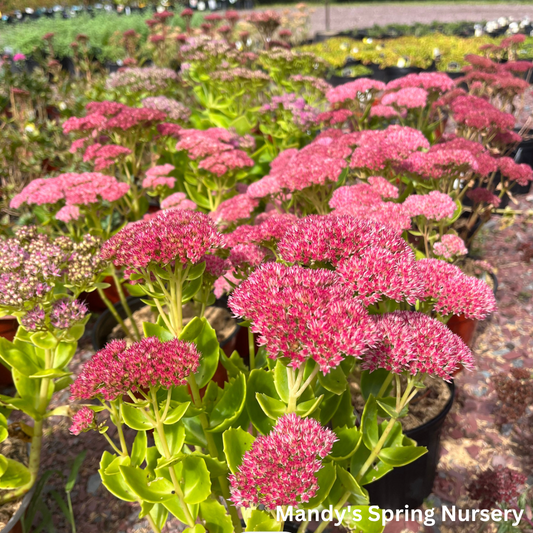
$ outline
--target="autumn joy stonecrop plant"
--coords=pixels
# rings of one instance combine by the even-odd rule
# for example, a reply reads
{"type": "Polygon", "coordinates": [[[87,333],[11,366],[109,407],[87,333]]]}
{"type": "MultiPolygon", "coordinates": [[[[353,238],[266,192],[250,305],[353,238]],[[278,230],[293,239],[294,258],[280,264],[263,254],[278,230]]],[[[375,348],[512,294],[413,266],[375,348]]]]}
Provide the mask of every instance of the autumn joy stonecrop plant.
{"type": "MultiPolygon", "coordinates": [[[[257,256],[255,269],[243,270],[228,305],[259,337],[260,351],[246,362],[235,352],[228,358],[220,349],[214,331],[202,314],[213,301],[212,291],[216,277],[232,266],[224,238],[207,215],[187,210],[171,209],[146,220],[128,225],[102,246],[102,258],[113,261],[146,296],[159,315],[156,323],[144,323],[145,338],[129,346],[123,341],[112,341],[87,363],[71,389],[74,400],[100,400],[100,407],[88,402],[75,415],[71,432],[97,430],[107,437],[114,452],[104,452],[99,469],[104,484],[116,497],[138,503],[154,531],[160,531],[170,513],[195,531],[241,531],[241,516],[248,530],[280,531],[283,527],[275,508],[293,506],[304,509],[351,504],[363,512],[363,525],[368,522],[368,494],[364,487],[396,467],[417,459],[426,449],[403,435],[400,421],[427,374],[449,379],[458,365],[472,366],[471,351],[440,322],[446,295],[429,295],[410,247],[392,230],[345,216],[313,216],[300,220],[286,219],[284,231],[262,237],[277,254],[257,256]],[[363,371],[362,392],[367,402],[360,424],[355,423],[348,379],[356,367],[363,371]],[[363,279],[357,276],[368,252],[380,259],[374,275],[363,279]],[[193,300],[197,315],[183,328],[182,303],[193,300]],[[225,367],[229,379],[221,386],[212,379],[219,363],[225,367]],[[118,443],[106,436],[109,421],[117,427],[118,443]],[[418,301],[427,301],[425,313],[407,310],[418,301]],[[134,442],[126,442],[124,425],[136,431],[134,442]]],[[[478,305],[480,314],[491,312],[493,304],[468,295],[455,306],[478,305]]]]}
{"type": "MultiPolygon", "coordinates": [[[[0,405],[9,413],[14,410],[20,411],[33,422],[33,426],[23,423],[21,426],[31,442],[28,467],[13,460],[0,457],[0,487],[4,490],[0,501],[4,503],[19,498],[30,490],[37,480],[39,469],[43,437],[43,425],[46,418],[57,415],[69,416],[69,406],[65,405],[49,410],[49,404],[54,394],[69,386],[72,382],[68,366],[77,348],[77,342],[83,334],[89,316],[85,304],[77,300],[81,292],[94,290],[95,281],[104,266],[97,253],[100,243],[94,236],[86,235],[82,243],[77,243],[66,237],[51,238],[39,233],[35,227],[21,227],[14,238],[3,241],[0,265],[0,314],[16,316],[20,324],[15,339],[11,342],[4,338],[0,338],[0,352],[3,362],[11,371],[17,393],[15,397],[0,395],[0,405]]],[[[7,422],[2,415],[2,440],[7,436],[7,422]]]]}

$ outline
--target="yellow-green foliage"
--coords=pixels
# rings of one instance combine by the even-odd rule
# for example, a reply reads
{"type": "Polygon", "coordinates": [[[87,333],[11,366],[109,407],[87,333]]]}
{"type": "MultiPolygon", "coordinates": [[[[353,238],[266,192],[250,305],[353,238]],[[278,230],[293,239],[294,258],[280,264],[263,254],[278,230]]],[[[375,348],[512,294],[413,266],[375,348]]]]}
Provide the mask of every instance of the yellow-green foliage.
{"type": "MultiPolygon", "coordinates": [[[[383,68],[391,66],[428,68],[438,56],[437,69],[444,71],[459,71],[465,65],[464,56],[468,54],[477,54],[481,45],[489,43],[499,44],[503,37],[493,38],[488,36],[465,38],[434,33],[420,37],[408,36],[386,40],[365,39],[361,41],[348,38],[333,38],[321,43],[303,46],[298,49],[312,52],[325,59],[337,68],[345,64],[346,60],[350,58],[365,64],[376,64],[383,68]]],[[[529,59],[533,57],[533,37],[528,37],[518,52],[519,59],[529,59]]]]}

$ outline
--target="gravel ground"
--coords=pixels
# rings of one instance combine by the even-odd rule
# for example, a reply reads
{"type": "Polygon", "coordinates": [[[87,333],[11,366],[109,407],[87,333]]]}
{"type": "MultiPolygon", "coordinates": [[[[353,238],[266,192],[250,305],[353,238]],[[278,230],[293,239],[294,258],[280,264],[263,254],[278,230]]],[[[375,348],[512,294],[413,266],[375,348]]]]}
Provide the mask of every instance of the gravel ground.
{"type": "MultiPolygon", "coordinates": [[[[338,31],[370,27],[376,24],[381,26],[394,23],[403,24],[411,24],[416,22],[425,23],[436,21],[448,22],[459,21],[468,21],[479,22],[485,20],[494,20],[500,17],[512,17],[519,20],[526,16],[533,19],[533,4],[515,4],[511,2],[498,4],[433,4],[423,5],[417,4],[409,5],[382,3],[384,4],[374,3],[370,5],[352,6],[330,6],[330,31],[338,31]]],[[[311,36],[318,31],[325,31],[325,8],[317,6],[312,6],[315,10],[311,18],[311,36]]]]}

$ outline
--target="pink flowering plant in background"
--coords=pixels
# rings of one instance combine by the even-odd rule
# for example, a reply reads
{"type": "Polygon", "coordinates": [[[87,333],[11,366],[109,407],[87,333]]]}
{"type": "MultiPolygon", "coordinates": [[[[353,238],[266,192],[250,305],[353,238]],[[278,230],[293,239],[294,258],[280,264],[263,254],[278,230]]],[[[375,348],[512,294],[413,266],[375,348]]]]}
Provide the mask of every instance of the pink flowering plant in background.
{"type": "MultiPolygon", "coordinates": [[[[70,416],[69,405],[49,408],[54,393],[64,389],[72,383],[68,366],[77,348],[78,341],[83,335],[89,316],[87,306],[77,299],[83,291],[92,291],[104,266],[98,255],[100,240],[90,235],[85,235],[83,241],[78,243],[66,237],[51,238],[38,232],[35,227],[27,226],[20,228],[14,237],[2,241],[0,265],[0,316],[14,315],[20,324],[13,342],[0,337],[0,355],[3,364],[11,370],[16,390],[16,396],[0,395],[0,404],[8,415],[13,411],[20,411],[24,422],[21,426],[31,444],[28,466],[1,455],[2,471],[0,482],[2,488],[1,503],[16,501],[32,489],[38,478],[43,442],[43,422],[49,416],[70,416]]],[[[3,414],[0,418],[0,441],[8,436],[7,419],[3,414]]]]}

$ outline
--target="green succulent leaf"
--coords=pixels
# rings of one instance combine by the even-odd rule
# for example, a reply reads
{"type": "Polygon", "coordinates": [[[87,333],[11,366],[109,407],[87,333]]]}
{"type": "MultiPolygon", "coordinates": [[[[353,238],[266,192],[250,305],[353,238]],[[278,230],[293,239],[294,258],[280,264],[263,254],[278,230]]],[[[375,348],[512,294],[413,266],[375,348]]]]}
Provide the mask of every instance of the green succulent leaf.
{"type": "Polygon", "coordinates": [[[382,449],[378,456],[383,462],[393,467],[400,467],[411,463],[423,455],[427,453],[427,447],[407,446],[405,447],[395,447],[382,449]]]}
{"type": "Polygon", "coordinates": [[[184,501],[189,504],[194,504],[202,502],[208,498],[211,494],[211,482],[209,472],[205,462],[201,457],[189,456],[183,460],[183,485],[184,501]]]}
{"type": "Polygon", "coordinates": [[[262,393],[256,393],[256,398],[264,413],[271,419],[276,420],[285,414],[286,410],[286,405],[281,401],[266,395],[262,393]]]}
{"type": "Polygon", "coordinates": [[[233,528],[232,521],[223,505],[214,499],[210,498],[200,503],[200,507],[199,512],[201,517],[205,522],[205,524],[209,533],[233,533],[233,528]]]}
{"type": "Polygon", "coordinates": [[[246,451],[250,450],[255,439],[251,434],[240,428],[232,428],[227,430],[223,434],[223,441],[224,451],[228,465],[228,466],[232,473],[236,473],[242,462],[243,457],[246,451]]]}
{"type": "Polygon", "coordinates": [[[138,467],[128,466],[120,466],[119,469],[126,483],[133,492],[142,500],[152,503],[159,503],[171,498],[173,495],[174,488],[171,482],[162,477],[151,479],[148,472],[138,467]]]}
{"type": "Polygon", "coordinates": [[[125,423],[130,427],[138,431],[142,431],[149,430],[154,428],[154,424],[150,422],[142,408],[135,407],[129,403],[122,403],[122,415],[125,423]]]}
{"type": "Polygon", "coordinates": [[[0,489],[15,489],[28,484],[31,479],[31,475],[29,469],[21,463],[12,459],[1,456],[5,460],[7,464],[4,465],[3,459],[0,464],[2,464],[1,469],[5,469],[4,470],[0,478],[0,489]]]}

